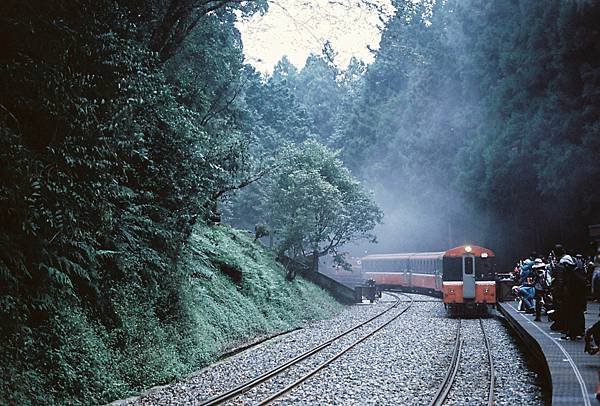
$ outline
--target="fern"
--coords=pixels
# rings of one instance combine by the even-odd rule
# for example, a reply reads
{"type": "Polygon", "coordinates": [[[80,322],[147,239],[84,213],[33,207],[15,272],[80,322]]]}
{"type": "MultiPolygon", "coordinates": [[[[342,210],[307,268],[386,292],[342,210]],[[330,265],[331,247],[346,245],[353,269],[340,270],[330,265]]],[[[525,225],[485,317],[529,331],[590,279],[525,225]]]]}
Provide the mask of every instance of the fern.
{"type": "Polygon", "coordinates": [[[89,281],[90,279],[88,273],[88,271],[81,266],[79,264],[61,256],[56,258],[56,262],[58,263],[59,268],[63,274],[71,276],[76,276],[83,280],[89,281]]]}

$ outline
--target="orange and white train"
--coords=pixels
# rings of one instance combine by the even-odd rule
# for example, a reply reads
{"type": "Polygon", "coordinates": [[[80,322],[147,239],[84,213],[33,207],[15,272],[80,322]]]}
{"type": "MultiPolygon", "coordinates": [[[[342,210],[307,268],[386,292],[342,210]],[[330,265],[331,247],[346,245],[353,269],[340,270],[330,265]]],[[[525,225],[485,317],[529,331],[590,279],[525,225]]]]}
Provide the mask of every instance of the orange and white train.
{"type": "Polygon", "coordinates": [[[377,284],[383,288],[397,288],[441,295],[446,306],[451,310],[475,309],[485,307],[496,302],[495,267],[495,255],[492,250],[474,245],[466,245],[439,252],[428,252],[370,255],[363,257],[361,263],[364,277],[375,280],[377,284]]]}

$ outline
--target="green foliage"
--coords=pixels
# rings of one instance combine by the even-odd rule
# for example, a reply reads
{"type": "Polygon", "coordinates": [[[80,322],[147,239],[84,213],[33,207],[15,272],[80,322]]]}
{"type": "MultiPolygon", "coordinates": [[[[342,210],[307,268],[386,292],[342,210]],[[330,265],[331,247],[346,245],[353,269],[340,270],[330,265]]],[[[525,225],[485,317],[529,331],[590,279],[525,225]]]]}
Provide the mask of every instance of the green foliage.
{"type": "Polygon", "coordinates": [[[169,381],[213,359],[221,346],[246,336],[298,323],[307,305],[294,298],[311,298],[310,316],[324,315],[336,306],[313,287],[300,283],[283,286],[282,270],[244,237],[225,231],[198,247],[200,264],[183,269],[192,230],[217,217],[219,199],[227,192],[247,184],[260,164],[260,151],[251,148],[261,130],[270,126],[254,119],[262,106],[249,106],[266,85],[242,60],[242,44],[234,25],[237,18],[265,8],[266,2],[118,1],[108,3],[85,0],[75,6],[63,0],[17,2],[10,0],[0,3],[0,28],[3,50],[0,56],[0,228],[0,403],[100,403],[153,384],[169,381]],[[268,294],[273,286],[285,292],[284,311],[254,293],[268,294]],[[238,315],[252,312],[250,325],[228,321],[228,312],[238,315]],[[225,274],[243,275],[244,290],[239,292],[225,274]],[[245,253],[223,253],[218,243],[245,253]],[[240,303],[225,304],[222,297],[239,297],[240,303]],[[245,243],[227,243],[234,238],[245,243]]]}
{"type": "Polygon", "coordinates": [[[477,74],[488,93],[482,98],[487,128],[479,127],[479,136],[469,141],[465,148],[476,150],[482,158],[481,162],[470,161],[461,177],[462,185],[467,193],[476,195],[480,203],[513,219],[517,223],[515,243],[538,249],[560,239],[566,239],[571,244],[582,244],[585,238],[584,226],[600,219],[598,185],[600,178],[600,168],[594,158],[600,153],[597,143],[589,141],[597,138],[598,117],[590,112],[598,109],[600,101],[598,97],[598,34],[594,22],[600,14],[599,4],[554,1],[547,4],[523,2],[516,8],[498,2],[485,9],[484,18],[495,19],[510,15],[509,24],[504,26],[481,24],[478,35],[468,38],[473,47],[480,51],[474,54],[474,64],[482,64],[477,74]],[[540,221],[544,218],[554,218],[552,222],[540,221]],[[532,195],[532,199],[523,199],[524,195],[532,195]],[[496,59],[497,65],[488,62],[496,59]]]}
{"type": "Polygon", "coordinates": [[[598,72],[598,32],[595,27],[600,11],[598,3],[556,0],[545,2],[515,1],[453,0],[404,5],[399,1],[397,14],[386,23],[376,61],[369,66],[363,80],[355,87],[356,97],[337,128],[334,140],[341,145],[344,162],[363,178],[401,197],[400,204],[405,207],[425,207],[428,215],[446,226],[429,235],[421,248],[440,246],[472,240],[498,248],[500,256],[507,257],[528,250],[542,251],[559,239],[570,245],[584,245],[587,236],[585,225],[600,221],[598,184],[600,180],[598,137],[598,72]]]}
{"type": "Polygon", "coordinates": [[[271,225],[278,240],[278,252],[293,259],[315,255],[321,256],[331,253],[336,253],[338,248],[349,242],[365,239],[374,240],[370,232],[381,220],[383,215],[371,196],[364,191],[359,183],[343,165],[334,152],[314,141],[309,141],[291,149],[284,165],[273,174],[268,187],[268,205],[271,225]]]}
{"type": "Polygon", "coordinates": [[[26,404],[31,403],[102,403],[132,394],[154,385],[170,382],[214,361],[223,349],[250,337],[301,325],[305,320],[328,317],[342,307],[318,287],[302,280],[285,281],[285,271],[268,252],[257,246],[247,234],[224,227],[208,228],[203,226],[196,229],[182,251],[174,280],[178,293],[178,312],[169,318],[160,317],[156,310],[161,298],[135,282],[115,285],[106,293],[113,307],[114,323],[110,328],[96,321],[94,315],[77,304],[63,302],[51,318],[33,330],[24,330],[12,336],[0,349],[0,403],[26,404]],[[241,270],[242,280],[238,284],[219,270],[223,263],[241,270]]]}
{"type": "MultiPolygon", "coordinates": [[[[340,110],[343,106],[341,102],[345,90],[340,82],[340,71],[325,56],[310,55],[307,59],[305,65],[296,77],[288,81],[288,86],[291,86],[295,95],[306,109],[310,117],[314,131],[322,142],[327,143],[334,134],[337,116],[340,114],[340,110]]],[[[327,50],[332,53],[330,46],[327,50]]]]}

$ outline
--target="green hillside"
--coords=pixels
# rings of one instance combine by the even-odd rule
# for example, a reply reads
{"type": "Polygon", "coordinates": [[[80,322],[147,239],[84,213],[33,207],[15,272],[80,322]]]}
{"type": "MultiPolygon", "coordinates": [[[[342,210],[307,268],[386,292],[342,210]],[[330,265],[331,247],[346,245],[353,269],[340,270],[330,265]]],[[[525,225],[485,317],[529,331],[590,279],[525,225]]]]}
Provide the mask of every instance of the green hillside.
{"type": "Polygon", "coordinates": [[[291,282],[285,280],[285,272],[268,251],[264,249],[245,233],[223,226],[210,227],[202,226],[195,229],[179,258],[177,268],[178,297],[172,298],[179,303],[156,303],[161,297],[139,283],[129,282],[113,285],[108,298],[114,311],[112,323],[97,323],[97,318],[74,301],[58,310],[55,316],[32,331],[25,331],[11,343],[4,343],[0,357],[1,370],[0,403],[101,403],[128,396],[151,386],[173,381],[215,360],[224,348],[254,336],[282,330],[301,325],[307,319],[327,318],[342,307],[323,290],[299,278],[291,282]],[[168,308],[160,315],[155,310],[166,306],[176,307],[177,313],[168,308]]]}

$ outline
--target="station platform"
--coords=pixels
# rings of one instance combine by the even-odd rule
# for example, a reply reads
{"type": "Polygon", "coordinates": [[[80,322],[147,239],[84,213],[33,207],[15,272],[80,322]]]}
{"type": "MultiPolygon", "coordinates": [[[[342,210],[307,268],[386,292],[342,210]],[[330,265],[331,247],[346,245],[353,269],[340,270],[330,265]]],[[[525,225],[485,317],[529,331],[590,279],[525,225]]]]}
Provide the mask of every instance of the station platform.
{"type": "MultiPolygon", "coordinates": [[[[516,332],[523,340],[530,351],[546,371],[546,377],[552,392],[551,399],[552,405],[600,405],[600,401],[596,400],[596,391],[599,383],[600,363],[600,353],[592,356],[584,352],[584,340],[560,340],[561,333],[550,330],[551,322],[547,322],[547,316],[542,316],[542,322],[533,322],[534,315],[524,313],[517,311],[517,301],[499,302],[499,310],[516,332]]],[[[599,319],[600,305],[589,302],[585,316],[587,329],[599,319]]]]}

